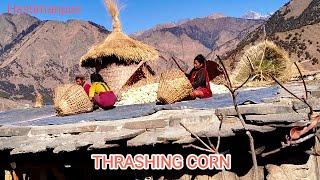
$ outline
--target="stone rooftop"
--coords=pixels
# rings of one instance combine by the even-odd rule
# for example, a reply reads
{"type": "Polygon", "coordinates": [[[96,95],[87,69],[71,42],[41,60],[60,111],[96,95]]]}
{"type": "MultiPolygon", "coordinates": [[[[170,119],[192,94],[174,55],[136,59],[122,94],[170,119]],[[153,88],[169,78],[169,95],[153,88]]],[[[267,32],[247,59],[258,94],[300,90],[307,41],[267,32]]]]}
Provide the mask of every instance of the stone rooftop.
{"type": "MultiPolygon", "coordinates": [[[[244,131],[232,105],[230,95],[228,94],[221,94],[209,99],[197,100],[185,102],[181,102],[170,105],[161,105],[151,104],[124,106],[117,107],[111,110],[105,111],[100,110],[90,113],[61,117],[56,116],[53,107],[49,106],[37,109],[28,109],[12,110],[0,113],[0,151],[9,151],[11,155],[52,151],[55,153],[76,151],[81,148],[85,148],[89,150],[101,149],[120,146],[116,142],[123,139],[128,147],[135,147],[165,143],[180,144],[188,144],[197,140],[190,133],[180,126],[180,121],[196,134],[201,137],[218,137],[218,130],[220,122],[216,114],[223,114],[225,118],[222,127],[220,136],[225,137],[229,137],[234,136],[238,133],[244,131]]],[[[237,98],[240,107],[240,111],[244,116],[249,129],[254,132],[263,133],[273,132],[278,128],[286,128],[296,126],[305,126],[310,123],[307,119],[307,107],[302,103],[290,97],[290,95],[277,87],[270,87],[261,89],[241,91],[237,98]]],[[[315,111],[320,111],[319,90],[319,85],[314,83],[307,86],[313,97],[310,102],[313,106],[315,111]]],[[[303,87],[299,83],[288,84],[289,88],[299,95],[303,95],[303,87]]]]}

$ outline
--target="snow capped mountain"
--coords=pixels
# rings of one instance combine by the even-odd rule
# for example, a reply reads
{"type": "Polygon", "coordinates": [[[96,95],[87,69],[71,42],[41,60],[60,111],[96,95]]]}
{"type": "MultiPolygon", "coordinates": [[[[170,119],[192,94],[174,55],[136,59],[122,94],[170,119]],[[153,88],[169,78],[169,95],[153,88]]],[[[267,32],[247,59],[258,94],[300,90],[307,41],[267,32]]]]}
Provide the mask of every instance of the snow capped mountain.
{"type": "Polygon", "coordinates": [[[212,19],[217,19],[221,18],[226,17],[224,14],[220,13],[215,13],[213,14],[212,14],[208,16],[207,17],[207,18],[212,19]]]}
{"type": "Polygon", "coordinates": [[[263,19],[267,19],[272,15],[270,14],[266,15],[262,15],[261,13],[253,11],[250,11],[246,13],[242,16],[242,18],[247,19],[256,19],[254,20],[263,19]]]}

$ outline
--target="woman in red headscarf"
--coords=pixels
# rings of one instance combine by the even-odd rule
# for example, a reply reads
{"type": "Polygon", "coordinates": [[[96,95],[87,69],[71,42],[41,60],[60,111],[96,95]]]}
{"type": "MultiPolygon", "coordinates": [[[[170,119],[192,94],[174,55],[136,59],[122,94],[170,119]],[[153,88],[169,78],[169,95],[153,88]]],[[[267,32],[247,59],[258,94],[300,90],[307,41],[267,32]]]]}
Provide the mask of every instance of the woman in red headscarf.
{"type": "Polygon", "coordinates": [[[192,99],[201,98],[207,98],[212,97],[212,92],[210,88],[209,78],[207,69],[206,68],[206,61],[205,57],[201,54],[200,54],[196,56],[194,60],[194,67],[191,71],[189,75],[188,73],[187,76],[189,79],[194,89],[190,96],[192,99]]]}

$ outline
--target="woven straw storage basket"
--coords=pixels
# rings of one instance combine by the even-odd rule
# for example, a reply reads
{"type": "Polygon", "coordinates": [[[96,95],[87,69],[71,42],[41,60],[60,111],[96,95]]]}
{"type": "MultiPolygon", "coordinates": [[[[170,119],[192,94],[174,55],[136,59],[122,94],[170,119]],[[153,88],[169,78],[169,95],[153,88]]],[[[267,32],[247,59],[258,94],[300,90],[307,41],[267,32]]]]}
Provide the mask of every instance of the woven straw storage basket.
{"type": "Polygon", "coordinates": [[[135,71],[139,68],[140,64],[139,65],[135,64],[129,65],[117,65],[114,63],[105,68],[101,69],[99,72],[104,79],[104,80],[110,87],[113,92],[118,93],[135,71]]]}
{"type": "Polygon", "coordinates": [[[54,93],[54,106],[58,114],[63,116],[66,115],[78,114],[80,113],[89,112],[93,110],[93,105],[88,96],[82,87],[78,85],[72,84],[66,84],[55,88],[54,93]]]}
{"type": "Polygon", "coordinates": [[[168,71],[162,74],[161,74],[159,86],[157,93],[157,99],[161,102],[167,104],[171,104],[180,101],[189,96],[189,94],[193,91],[193,87],[188,79],[182,71],[177,69],[172,69],[168,71]]]}

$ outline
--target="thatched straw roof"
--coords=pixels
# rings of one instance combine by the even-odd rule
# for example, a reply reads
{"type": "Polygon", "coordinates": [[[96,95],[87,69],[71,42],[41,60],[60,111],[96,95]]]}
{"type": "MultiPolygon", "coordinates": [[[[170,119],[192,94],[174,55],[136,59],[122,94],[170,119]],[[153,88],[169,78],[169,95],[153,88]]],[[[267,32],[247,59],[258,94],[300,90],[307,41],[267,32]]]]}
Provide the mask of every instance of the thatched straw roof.
{"type": "MultiPolygon", "coordinates": [[[[113,32],[107,36],[103,43],[91,47],[87,53],[81,57],[81,61],[80,62],[81,66],[88,67],[95,67],[95,65],[97,60],[108,61],[108,59],[114,59],[114,56],[120,63],[122,62],[127,64],[130,63],[138,63],[141,61],[155,60],[154,59],[158,58],[158,52],[152,47],[139,41],[133,39],[128,36],[122,32],[121,27],[121,23],[119,19],[119,12],[117,4],[115,0],[105,0],[108,11],[112,18],[113,32]]],[[[103,63],[108,63],[107,61],[103,63]]]]}
{"type": "Polygon", "coordinates": [[[292,63],[285,51],[272,42],[267,40],[257,44],[246,49],[238,64],[233,73],[232,79],[235,83],[239,82],[240,83],[245,81],[248,77],[252,67],[253,71],[253,75],[251,84],[255,86],[263,85],[268,82],[271,82],[272,80],[270,76],[271,75],[282,81],[286,81],[290,79],[292,75],[292,63]]]}

